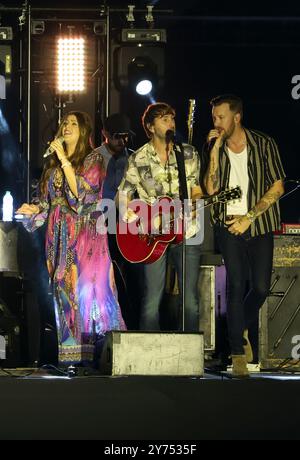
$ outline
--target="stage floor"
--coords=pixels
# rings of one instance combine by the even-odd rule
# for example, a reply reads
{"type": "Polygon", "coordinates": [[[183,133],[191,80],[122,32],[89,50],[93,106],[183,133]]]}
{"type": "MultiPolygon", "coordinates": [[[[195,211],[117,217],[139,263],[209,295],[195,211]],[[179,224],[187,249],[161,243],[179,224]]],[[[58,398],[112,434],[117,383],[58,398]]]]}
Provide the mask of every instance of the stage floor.
{"type": "Polygon", "coordinates": [[[72,377],[61,375],[53,375],[53,372],[30,369],[16,370],[0,370],[0,439],[54,439],[67,440],[71,439],[96,440],[175,440],[270,439],[300,439],[300,374],[259,373],[251,374],[250,379],[243,380],[231,379],[225,372],[218,375],[206,374],[203,378],[183,377],[174,377],[134,376],[122,377],[100,376],[96,375],[72,377]]]}

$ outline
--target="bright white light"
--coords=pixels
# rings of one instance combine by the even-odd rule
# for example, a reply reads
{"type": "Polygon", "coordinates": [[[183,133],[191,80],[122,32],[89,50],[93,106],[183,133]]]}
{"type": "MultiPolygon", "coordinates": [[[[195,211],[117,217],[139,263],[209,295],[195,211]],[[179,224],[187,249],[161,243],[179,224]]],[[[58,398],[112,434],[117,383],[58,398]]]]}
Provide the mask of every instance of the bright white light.
{"type": "Polygon", "coordinates": [[[141,80],[136,86],[136,92],[140,95],[145,95],[149,94],[152,90],[152,82],[149,80],[141,80]]]}
{"type": "Polygon", "coordinates": [[[76,38],[59,38],[57,44],[57,84],[58,92],[80,92],[85,90],[85,40],[81,37],[76,38]]]}

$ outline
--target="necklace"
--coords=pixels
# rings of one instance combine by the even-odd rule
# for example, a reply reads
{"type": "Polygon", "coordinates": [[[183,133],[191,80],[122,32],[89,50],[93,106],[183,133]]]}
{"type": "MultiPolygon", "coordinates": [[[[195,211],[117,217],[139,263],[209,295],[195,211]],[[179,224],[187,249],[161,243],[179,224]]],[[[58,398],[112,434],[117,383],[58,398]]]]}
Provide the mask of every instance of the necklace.
{"type": "Polygon", "coordinates": [[[247,145],[247,141],[242,141],[244,142],[238,143],[240,144],[232,143],[231,148],[228,142],[226,142],[227,148],[228,148],[234,151],[234,152],[238,151],[239,152],[244,150],[246,145],[247,145]]]}
{"type": "MultiPolygon", "coordinates": [[[[246,141],[238,142],[239,143],[231,141],[231,143],[235,146],[246,145],[247,143],[247,139],[246,141]]],[[[227,145],[230,141],[231,140],[227,140],[227,145]]]]}

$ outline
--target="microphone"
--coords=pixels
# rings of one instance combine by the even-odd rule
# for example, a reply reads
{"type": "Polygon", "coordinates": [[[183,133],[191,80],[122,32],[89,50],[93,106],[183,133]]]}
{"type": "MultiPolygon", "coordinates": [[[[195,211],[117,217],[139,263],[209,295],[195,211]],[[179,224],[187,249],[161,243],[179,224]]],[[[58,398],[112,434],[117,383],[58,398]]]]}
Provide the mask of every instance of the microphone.
{"type": "MultiPolygon", "coordinates": [[[[43,158],[47,158],[47,157],[55,152],[55,150],[51,147],[49,147],[45,152],[43,156],[43,158]]],[[[65,137],[61,136],[57,138],[62,144],[64,142],[64,138],[65,137]]]]}
{"type": "Polygon", "coordinates": [[[166,131],[165,135],[166,143],[169,144],[171,142],[175,143],[176,138],[175,137],[175,132],[172,130],[170,129],[166,131]]]}
{"type": "Polygon", "coordinates": [[[207,147],[209,153],[210,152],[214,146],[215,142],[216,144],[217,137],[213,138],[207,143],[207,147]]]}

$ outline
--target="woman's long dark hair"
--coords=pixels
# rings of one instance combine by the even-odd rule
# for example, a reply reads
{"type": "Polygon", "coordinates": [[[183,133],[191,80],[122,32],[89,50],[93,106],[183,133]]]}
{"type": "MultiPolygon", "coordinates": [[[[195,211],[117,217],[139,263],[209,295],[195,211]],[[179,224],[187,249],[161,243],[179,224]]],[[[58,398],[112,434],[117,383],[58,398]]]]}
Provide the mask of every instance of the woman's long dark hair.
{"type": "MultiPolygon", "coordinates": [[[[64,116],[57,132],[56,137],[62,136],[62,132],[65,121],[69,116],[73,115],[76,117],[79,127],[79,137],[74,153],[71,158],[68,158],[75,170],[78,171],[83,165],[84,161],[86,157],[93,149],[92,142],[91,144],[92,127],[91,119],[87,113],[78,111],[71,111],[64,116]]],[[[47,183],[53,169],[60,165],[60,163],[56,155],[54,154],[49,156],[45,165],[39,184],[41,195],[46,198],[47,190],[47,183]]]]}

